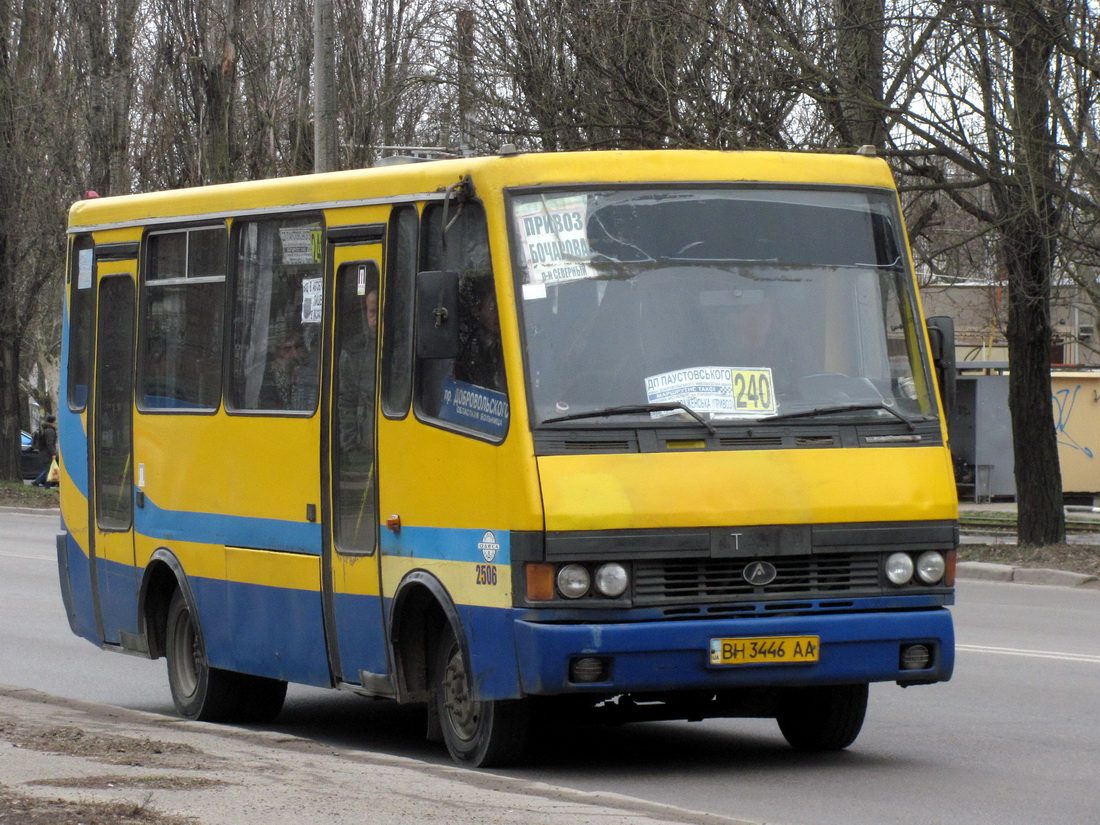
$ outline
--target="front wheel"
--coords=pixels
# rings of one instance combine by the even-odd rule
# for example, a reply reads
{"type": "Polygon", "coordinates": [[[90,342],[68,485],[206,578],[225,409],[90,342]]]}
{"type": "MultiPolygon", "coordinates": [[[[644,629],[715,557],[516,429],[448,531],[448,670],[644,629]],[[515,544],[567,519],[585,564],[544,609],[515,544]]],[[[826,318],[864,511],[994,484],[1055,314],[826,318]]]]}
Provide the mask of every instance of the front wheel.
{"type": "Polygon", "coordinates": [[[475,767],[502,767],[518,763],[525,749],[530,717],[529,701],[525,700],[474,700],[472,692],[470,674],[463,652],[452,630],[448,629],[440,640],[434,673],[436,709],[444,740],[453,759],[457,762],[475,767]]]}
{"type": "Polygon", "coordinates": [[[863,683],[851,685],[832,685],[792,689],[783,698],[776,718],[781,731],[789,744],[799,751],[820,752],[841,750],[852,744],[860,732],[865,716],[868,698],[868,685],[863,683]]]}

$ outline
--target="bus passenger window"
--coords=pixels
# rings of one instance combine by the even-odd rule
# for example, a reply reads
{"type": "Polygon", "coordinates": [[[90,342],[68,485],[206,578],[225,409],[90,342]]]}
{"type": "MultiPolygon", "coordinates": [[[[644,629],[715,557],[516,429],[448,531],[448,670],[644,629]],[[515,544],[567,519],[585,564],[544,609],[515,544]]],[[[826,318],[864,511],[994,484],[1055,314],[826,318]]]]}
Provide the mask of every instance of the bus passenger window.
{"type": "Polygon", "coordinates": [[[152,233],[147,237],[142,300],[143,323],[139,406],[145,409],[217,409],[221,398],[223,308],[226,267],[227,234],[224,225],[211,227],[152,233]]]}
{"type": "Polygon", "coordinates": [[[95,308],[93,286],[95,278],[94,243],[91,235],[80,235],[74,240],[70,252],[69,276],[70,302],[69,369],[67,391],[69,410],[82,411],[86,406],[91,375],[91,356],[94,344],[92,337],[95,308]]]}
{"type": "Polygon", "coordinates": [[[507,430],[509,415],[506,380],[500,336],[499,316],[492,271],[485,214],[480,204],[469,202],[460,205],[446,236],[445,251],[441,232],[442,205],[434,204],[426,210],[422,234],[424,242],[421,270],[450,270],[459,272],[459,351],[455,359],[417,359],[417,406],[419,413],[502,439],[507,430]]]}
{"type": "Polygon", "coordinates": [[[232,323],[232,352],[229,397],[231,407],[238,410],[291,411],[313,412],[317,405],[319,375],[322,313],[322,226],[317,218],[296,218],[240,222],[234,234],[236,261],[232,323]]]}
{"type": "Polygon", "coordinates": [[[407,413],[412,394],[412,334],[415,280],[417,268],[418,214],[415,207],[407,205],[394,208],[390,221],[386,268],[386,298],[383,310],[382,367],[382,409],[387,416],[401,418],[407,413]]]}

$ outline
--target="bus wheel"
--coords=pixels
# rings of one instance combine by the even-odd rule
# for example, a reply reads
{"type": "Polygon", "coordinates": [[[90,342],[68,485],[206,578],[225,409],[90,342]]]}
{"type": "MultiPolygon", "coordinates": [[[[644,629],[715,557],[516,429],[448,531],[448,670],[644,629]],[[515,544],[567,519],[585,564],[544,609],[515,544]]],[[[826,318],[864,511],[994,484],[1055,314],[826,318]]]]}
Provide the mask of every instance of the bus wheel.
{"type": "Polygon", "coordinates": [[[197,625],[197,618],[193,617],[181,590],[177,589],[170,603],[167,620],[166,653],[169,684],[175,706],[180,715],[188,719],[203,721],[227,721],[236,709],[239,694],[234,683],[236,674],[210,667],[197,625]]]}
{"type": "Polygon", "coordinates": [[[261,724],[268,723],[276,719],[282,710],[287,690],[287,681],[246,674],[228,674],[237,677],[237,690],[239,697],[239,705],[232,715],[232,721],[247,724],[261,724]]]}
{"type": "Polygon", "coordinates": [[[822,686],[793,689],[783,698],[777,717],[779,728],[789,744],[796,750],[818,752],[842,750],[852,744],[858,736],[864,720],[868,698],[868,684],[822,686]]]}
{"type": "Polygon", "coordinates": [[[473,698],[468,667],[453,631],[447,630],[441,639],[436,660],[434,698],[444,740],[453,759],[457,762],[475,767],[501,767],[517,763],[525,750],[530,711],[527,700],[512,700],[478,701],[473,698]]]}

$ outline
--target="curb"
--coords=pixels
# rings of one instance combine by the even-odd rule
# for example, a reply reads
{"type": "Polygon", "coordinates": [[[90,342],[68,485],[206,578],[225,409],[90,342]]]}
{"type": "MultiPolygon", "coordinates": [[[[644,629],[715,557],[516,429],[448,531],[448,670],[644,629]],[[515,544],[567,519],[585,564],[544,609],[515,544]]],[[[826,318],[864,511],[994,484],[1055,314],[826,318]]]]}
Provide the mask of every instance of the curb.
{"type": "Polygon", "coordinates": [[[1068,587],[1082,587],[1100,589],[1100,578],[1095,576],[1041,568],[1016,567],[1012,565],[984,562],[960,562],[957,566],[957,578],[961,579],[1068,587]]]}

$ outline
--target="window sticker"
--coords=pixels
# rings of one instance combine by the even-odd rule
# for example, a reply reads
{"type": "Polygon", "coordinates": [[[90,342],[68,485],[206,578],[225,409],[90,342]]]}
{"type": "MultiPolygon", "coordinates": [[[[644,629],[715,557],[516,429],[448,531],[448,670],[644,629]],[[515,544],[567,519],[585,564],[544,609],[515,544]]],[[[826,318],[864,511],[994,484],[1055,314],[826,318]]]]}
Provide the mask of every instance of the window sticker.
{"type": "Polygon", "coordinates": [[[443,420],[470,428],[497,437],[503,437],[507,430],[509,418],[509,404],[507,394],[448,377],[443,384],[443,396],[439,416],[443,420]]]}
{"type": "MultiPolygon", "coordinates": [[[[646,377],[647,400],[651,403],[682,403],[698,413],[722,417],[751,417],[768,415],[777,412],[771,368],[751,368],[706,366],[682,369],[646,377]]],[[[654,418],[675,415],[675,411],[652,412],[654,418]]]]}
{"type": "Polygon", "coordinates": [[[307,278],[302,281],[303,298],[302,303],[302,324],[318,324],[322,323],[323,307],[323,278],[307,278]]]}
{"type": "MultiPolygon", "coordinates": [[[[587,262],[591,255],[587,235],[587,196],[574,195],[551,198],[541,198],[515,204],[515,214],[519,242],[527,274],[527,284],[554,284],[591,278],[596,274],[587,262]]],[[[524,298],[544,297],[545,292],[524,290],[524,298]]]]}
{"type": "Polygon", "coordinates": [[[84,248],[79,250],[78,255],[78,278],[77,289],[91,289],[93,277],[93,260],[94,250],[91,248],[84,248]]]}

